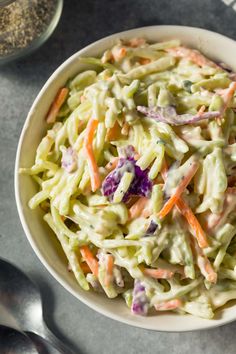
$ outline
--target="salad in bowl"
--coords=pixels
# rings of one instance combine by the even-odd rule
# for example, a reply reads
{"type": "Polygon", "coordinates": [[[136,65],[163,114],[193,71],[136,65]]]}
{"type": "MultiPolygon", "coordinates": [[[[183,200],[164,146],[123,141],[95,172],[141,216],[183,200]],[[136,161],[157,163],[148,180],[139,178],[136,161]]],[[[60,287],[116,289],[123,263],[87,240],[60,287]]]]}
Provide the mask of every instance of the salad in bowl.
{"type": "Polygon", "coordinates": [[[122,298],[133,315],[152,316],[163,311],[172,311],[180,315],[189,314],[206,319],[212,319],[216,310],[236,297],[236,122],[235,118],[236,100],[236,75],[225,63],[212,61],[198,50],[182,44],[176,36],[167,41],[152,42],[140,37],[119,40],[97,57],[80,56],[78,61],[90,67],[67,80],[57,93],[46,115],[47,131],[37,148],[32,166],[20,166],[20,174],[31,175],[38,187],[37,193],[31,197],[28,204],[30,209],[42,208],[44,220],[53,231],[67,258],[68,268],[84,291],[98,292],[111,299],[122,298]]]}

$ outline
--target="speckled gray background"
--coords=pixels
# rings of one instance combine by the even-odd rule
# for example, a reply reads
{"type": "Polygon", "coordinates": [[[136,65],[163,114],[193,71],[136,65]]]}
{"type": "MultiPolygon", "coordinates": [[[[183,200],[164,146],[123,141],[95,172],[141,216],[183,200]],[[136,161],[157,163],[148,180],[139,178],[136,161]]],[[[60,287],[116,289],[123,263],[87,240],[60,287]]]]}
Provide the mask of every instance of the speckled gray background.
{"type": "Polygon", "coordinates": [[[204,352],[208,354],[236,354],[236,322],[217,329],[201,332],[178,334],[152,332],[134,328],[115,322],[96,313],[81,303],[60,286],[52,277],[41,264],[31,249],[20,224],[15,204],[13,181],[14,162],[18,138],[28,111],[36,95],[46,80],[58,66],[68,57],[82,47],[102,37],[115,32],[142,26],[160,24],[174,24],[195,26],[210,29],[224,34],[236,39],[236,13],[232,7],[234,0],[229,7],[220,0],[125,0],[117,1],[65,0],[63,14],[59,25],[50,40],[39,50],[29,57],[19,62],[10,64],[0,69],[0,250],[0,256],[7,258],[18,265],[38,282],[44,297],[46,320],[58,336],[70,343],[76,353],[91,354],[161,353],[188,354],[199,354],[204,352]]]}

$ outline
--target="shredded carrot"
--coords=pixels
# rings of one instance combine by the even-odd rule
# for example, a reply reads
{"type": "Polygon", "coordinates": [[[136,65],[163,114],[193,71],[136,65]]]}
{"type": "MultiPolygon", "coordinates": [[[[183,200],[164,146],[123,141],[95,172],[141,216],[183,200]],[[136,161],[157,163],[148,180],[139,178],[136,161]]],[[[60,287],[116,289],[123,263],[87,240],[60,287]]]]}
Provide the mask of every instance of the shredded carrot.
{"type": "Polygon", "coordinates": [[[167,177],[168,171],[168,165],[166,160],[164,156],[161,169],[161,175],[163,179],[164,183],[167,177]]]}
{"type": "Polygon", "coordinates": [[[206,256],[205,259],[205,269],[208,274],[207,280],[210,282],[215,284],[217,280],[217,274],[214,270],[208,258],[206,256]]]}
{"type": "Polygon", "coordinates": [[[88,246],[82,246],[80,249],[81,254],[84,259],[88,265],[92,272],[95,276],[98,276],[98,266],[99,268],[98,262],[92,253],[88,246]]]}
{"type": "Polygon", "coordinates": [[[193,62],[201,67],[206,66],[206,65],[209,66],[218,68],[217,64],[216,64],[208,59],[198,51],[181,46],[178,47],[165,49],[167,51],[174,56],[179,57],[186,58],[193,62]]]}
{"type": "Polygon", "coordinates": [[[60,109],[64,103],[67,97],[69,92],[68,88],[66,88],[64,87],[59,90],[52,104],[46,117],[46,122],[49,123],[54,123],[56,119],[58,113],[60,109]]]}
{"type": "Polygon", "coordinates": [[[130,125],[126,122],[125,122],[121,130],[121,134],[127,136],[128,136],[129,132],[130,125]]]}
{"type": "MultiPolygon", "coordinates": [[[[208,244],[207,237],[196,217],[191,209],[185,201],[180,197],[177,201],[176,205],[179,211],[186,219],[188,223],[194,232],[194,234],[200,247],[203,248],[208,247],[208,244]]],[[[163,164],[165,167],[165,172],[161,173],[163,178],[165,182],[166,180],[168,168],[168,165],[165,159],[163,160],[163,164]]]]}
{"type": "Polygon", "coordinates": [[[134,153],[134,158],[136,161],[140,158],[140,154],[137,152],[134,153]]]}
{"type": "Polygon", "coordinates": [[[195,174],[199,166],[200,165],[196,162],[197,163],[193,163],[188,173],[183,179],[179,185],[176,189],[175,192],[169,199],[165,204],[161,210],[158,214],[158,215],[160,218],[164,218],[172,209],[179,199],[181,195],[190,182],[192,178],[195,174]]]}
{"type": "Polygon", "coordinates": [[[113,127],[112,128],[108,128],[106,135],[105,141],[106,140],[107,141],[111,141],[119,139],[121,133],[121,129],[117,121],[116,121],[113,127]]]}
{"type": "Polygon", "coordinates": [[[90,174],[92,191],[94,192],[100,187],[101,183],[101,181],[99,173],[97,164],[95,158],[92,145],[95,132],[96,129],[98,125],[98,120],[91,118],[88,123],[86,130],[86,135],[84,141],[84,145],[85,151],[87,155],[90,174]]]}
{"type": "Polygon", "coordinates": [[[81,268],[84,273],[86,274],[91,272],[91,270],[87,263],[86,262],[82,262],[80,265],[81,268]]]}
{"type": "Polygon", "coordinates": [[[120,48],[120,58],[124,58],[126,56],[127,52],[127,51],[125,47],[121,47],[123,48],[120,48]]]}
{"type": "Polygon", "coordinates": [[[146,42],[144,38],[133,38],[129,40],[128,45],[134,48],[137,47],[138,47],[145,44],[146,42]]]}
{"type": "Polygon", "coordinates": [[[149,64],[151,61],[149,58],[140,58],[139,61],[140,64],[143,65],[149,64]]]}
{"type": "Polygon", "coordinates": [[[129,211],[129,219],[131,220],[136,218],[142,215],[143,212],[145,208],[146,208],[149,201],[149,199],[145,197],[140,197],[132,206],[129,211]]]}
{"type": "Polygon", "coordinates": [[[110,255],[106,255],[106,272],[104,281],[105,285],[105,286],[109,286],[112,280],[113,276],[114,259],[112,255],[108,254],[110,255]]]}
{"type": "Polygon", "coordinates": [[[208,243],[206,235],[201,226],[199,222],[191,209],[183,199],[179,199],[176,204],[176,205],[178,209],[185,218],[190,226],[194,232],[194,234],[200,247],[203,248],[208,247],[208,243]]]}
{"type": "Polygon", "coordinates": [[[223,99],[224,103],[224,105],[221,110],[221,117],[220,117],[216,119],[218,124],[221,125],[221,119],[223,116],[225,112],[228,107],[236,89],[236,82],[231,82],[228,88],[224,89],[219,89],[215,90],[216,93],[220,95],[223,99]]]}
{"type": "Polygon", "coordinates": [[[120,48],[119,54],[119,58],[121,59],[125,57],[127,53],[127,51],[125,47],[121,47],[123,48],[120,48]]]}
{"type": "Polygon", "coordinates": [[[117,48],[116,46],[112,52],[112,56],[114,60],[115,61],[119,61],[121,60],[126,56],[127,52],[126,48],[125,47],[117,48]]]}
{"type": "Polygon", "coordinates": [[[223,109],[222,111],[222,115],[225,112],[228,107],[233,96],[236,89],[236,82],[231,82],[231,84],[230,84],[228,89],[227,89],[223,95],[223,99],[225,104],[223,109]]]}
{"type": "Polygon", "coordinates": [[[175,272],[170,271],[170,270],[158,268],[159,269],[149,268],[143,268],[142,270],[145,276],[146,275],[156,279],[169,279],[173,277],[174,273],[175,272]]]}
{"type": "Polygon", "coordinates": [[[207,280],[212,283],[216,283],[217,279],[217,274],[214,270],[208,258],[204,254],[201,248],[200,248],[195,240],[192,240],[191,245],[192,249],[195,254],[197,262],[197,264],[201,272],[206,279],[207,280]]]}
{"type": "Polygon", "coordinates": [[[84,129],[84,121],[82,120],[80,120],[78,126],[78,133],[82,132],[81,131],[83,127],[84,129]]]}
{"type": "Polygon", "coordinates": [[[110,171],[114,170],[117,166],[119,161],[119,157],[114,158],[112,161],[111,161],[107,163],[105,167],[106,169],[106,170],[110,171]]]}
{"type": "Polygon", "coordinates": [[[205,111],[206,107],[205,105],[202,105],[198,111],[198,115],[201,116],[204,111],[205,111]]]}
{"type": "Polygon", "coordinates": [[[174,299],[169,301],[159,303],[154,305],[154,306],[157,311],[173,310],[182,306],[182,301],[178,299],[174,299]]]}

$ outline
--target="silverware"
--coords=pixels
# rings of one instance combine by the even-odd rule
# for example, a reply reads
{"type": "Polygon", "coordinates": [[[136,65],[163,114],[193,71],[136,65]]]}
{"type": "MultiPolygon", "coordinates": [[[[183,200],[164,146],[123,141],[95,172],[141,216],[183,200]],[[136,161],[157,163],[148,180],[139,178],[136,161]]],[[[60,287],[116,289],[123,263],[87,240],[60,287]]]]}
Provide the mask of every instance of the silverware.
{"type": "Polygon", "coordinates": [[[3,354],[39,354],[39,353],[36,348],[32,341],[31,341],[27,335],[17,330],[6,326],[0,325],[0,353],[3,354]]]}
{"type": "Polygon", "coordinates": [[[25,274],[18,268],[7,261],[0,258],[0,303],[15,321],[17,326],[25,333],[34,333],[42,337],[54,346],[61,354],[73,354],[75,353],[71,350],[54,335],[48,328],[45,323],[43,318],[42,301],[39,290],[35,283],[25,274]]]}

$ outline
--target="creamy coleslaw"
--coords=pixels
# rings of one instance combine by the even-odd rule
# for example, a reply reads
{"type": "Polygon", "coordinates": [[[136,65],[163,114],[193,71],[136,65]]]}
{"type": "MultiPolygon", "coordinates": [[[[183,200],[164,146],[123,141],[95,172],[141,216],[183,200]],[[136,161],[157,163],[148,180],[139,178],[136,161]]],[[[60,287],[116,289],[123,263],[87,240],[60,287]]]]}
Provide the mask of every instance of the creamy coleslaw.
{"type": "Polygon", "coordinates": [[[87,291],[91,289],[103,293],[110,298],[123,297],[131,312],[137,315],[147,315],[151,310],[160,311],[170,310],[180,313],[186,313],[209,319],[213,318],[215,310],[236,297],[236,222],[235,218],[236,198],[236,96],[236,76],[225,64],[213,62],[198,51],[182,46],[178,40],[150,44],[143,38],[134,38],[128,41],[121,40],[98,58],[79,58],[90,67],[70,80],[59,91],[47,114],[48,132],[37,147],[34,166],[21,168],[19,172],[31,175],[40,189],[29,202],[30,209],[41,207],[45,212],[44,219],[54,232],[68,260],[68,271],[72,271],[80,286],[87,291]]]}

